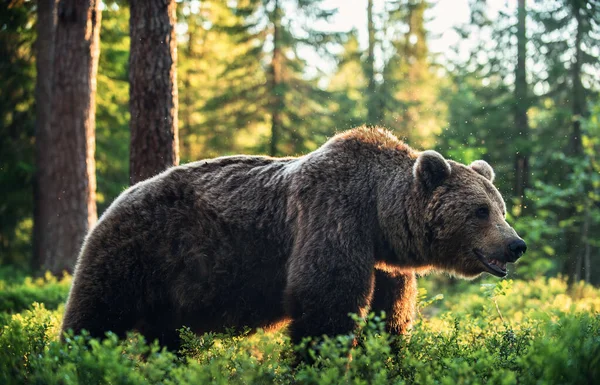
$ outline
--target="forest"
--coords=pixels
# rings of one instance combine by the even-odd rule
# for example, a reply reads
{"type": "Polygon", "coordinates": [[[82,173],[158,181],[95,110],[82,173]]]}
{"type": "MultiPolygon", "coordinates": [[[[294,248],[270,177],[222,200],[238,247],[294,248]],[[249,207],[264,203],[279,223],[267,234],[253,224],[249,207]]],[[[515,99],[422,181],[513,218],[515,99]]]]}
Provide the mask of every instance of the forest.
{"type": "Polygon", "coordinates": [[[8,384],[301,383],[318,384],[449,383],[600,383],[600,2],[594,0],[460,0],[359,0],[10,0],[0,3],[0,382],[8,384]],[[445,275],[421,276],[417,319],[410,339],[388,335],[382,328],[383,313],[359,319],[362,343],[353,346],[353,335],[325,340],[315,364],[294,367],[289,352],[292,348],[285,331],[196,336],[184,327],[182,351],[175,355],[134,333],[124,341],[109,333],[104,341],[69,335],[67,347],[57,339],[77,255],[86,233],[125,188],[177,164],[232,154],[299,156],[313,151],[338,132],[363,125],[384,127],[416,149],[431,149],[465,165],[482,158],[495,168],[496,184],[507,204],[507,220],[527,242],[528,252],[509,272],[508,280],[485,277],[467,283],[445,275]]]}

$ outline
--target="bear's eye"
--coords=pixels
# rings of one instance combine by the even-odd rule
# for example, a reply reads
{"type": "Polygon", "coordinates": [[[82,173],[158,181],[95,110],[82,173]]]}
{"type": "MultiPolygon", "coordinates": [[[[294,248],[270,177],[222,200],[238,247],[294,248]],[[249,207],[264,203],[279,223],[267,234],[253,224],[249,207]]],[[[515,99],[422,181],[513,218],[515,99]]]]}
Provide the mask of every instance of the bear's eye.
{"type": "Polygon", "coordinates": [[[486,207],[481,207],[476,210],[476,214],[477,218],[482,219],[488,219],[489,217],[489,209],[486,207]]]}

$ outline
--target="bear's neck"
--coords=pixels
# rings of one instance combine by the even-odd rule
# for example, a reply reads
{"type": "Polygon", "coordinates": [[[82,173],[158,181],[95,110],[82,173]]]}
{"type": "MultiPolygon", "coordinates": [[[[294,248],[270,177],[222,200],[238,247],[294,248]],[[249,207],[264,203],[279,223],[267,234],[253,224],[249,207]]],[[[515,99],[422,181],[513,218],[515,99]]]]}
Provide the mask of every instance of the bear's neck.
{"type": "Polygon", "coordinates": [[[429,247],[427,243],[428,233],[424,218],[425,204],[415,192],[414,187],[412,170],[414,159],[405,158],[401,161],[388,167],[382,167],[378,170],[380,175],[374,179],[378,181],[377,190],[377,210],[379,226],[378,232],[375,236],[375,257],[378,262],[401,268],[417,268],[428,267],[431,263],[429,247]]]}

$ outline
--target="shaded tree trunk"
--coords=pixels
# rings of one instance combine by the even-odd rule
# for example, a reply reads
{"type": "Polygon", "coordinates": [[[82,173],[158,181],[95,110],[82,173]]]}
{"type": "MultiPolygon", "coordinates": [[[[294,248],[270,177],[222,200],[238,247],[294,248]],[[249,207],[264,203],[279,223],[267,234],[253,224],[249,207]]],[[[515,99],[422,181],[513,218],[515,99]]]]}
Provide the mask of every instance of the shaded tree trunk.
{"type": "Polygon", "coordinates": [[[50,176],[50,170],[47,166],[52,158],[48,155],[52,145],[49,140],[52,94],[52,79],[54,52],[54,38],[56,26],[56,6],[57,0],[37,0],[37,22],[36,27],[37,39],[35,44],[36,62],[36,83],[35,96],[36,112],[35,135],[35,164],[36,168],[33,192],[34,198],[33,255],[31,266],[34,270],[41,267],[45,259],[44,250],[48,250],[54,240],[47,235],[47,224],[53,209],[53,202],[51,198],[46,192],[51,189],[52,183],[50,176]]]}
{"type": "Polygon", "coordinates": [[[577,29],[575,43],[575,57],[572,70],[573,93],[572,102],[573,125],[569,145],[569,154],[580,157],[583,153],[582,141],[581,120],[584,114],[586,107],[585,92],[581,78],[581,67],[583,51],[582,50],[582,41],[584,32],[582,23],[580,10],[576,8],[574,11],[577,24],[577,29]]]}
{"type": "Polygon", "coordinates": [[[517,152],[515,158],[515,177],[514,194],[520,200],[521,206],[521,211],[527,207],[526,200],[526,190],[529,184],[529,154],[527,149],[529,145],[529,125],[527,113],[529,107],[528,86],[526,76],[526,47],[527,43],[526,28],[526,9],[525,0],[519,0],[518,5],[517,42],[517,63],[515,71],[515,86],[514,90],[515,102],[515,114],[514,119],[518,142],[517,152]]]}
{"type": "Polygon", "coordinates": [[[581,239],[580,241],[583,246],[582,250],[581,250],[576,263],[575,281],[582,279],[587,282],[591,282],[591,263],[590,259],[591,251],[591,247],[589,238],[591,217],[591,205],[589,200],[586,196],[584,207],[582,228],[581,229],[581,239]]]}
{"type": "MultiPolygon", "coordinates": [[[[576,20],[575,53],[572,68],[572,82],[573,86],[572,93],[572,120],[573,124],[568,144],[566,153],[574,158],[583,158],[583,152],[581,121],[586,112],[586,98],[584,89],[581,78],[582,75],[581,70],[583,52],[582,47],[582,42],[584,34],[584,28],[581,18],[581,9],[574,3],[572,11],[576,20]]],[[[571,282],[578,282],[582,277],[582,267],[584,262],[585,254],[584,250],[587,239],[587,231],[585,221],[577,220],[576,227],[579,227],[578,231],[570,231],[567,236],[566,245],[569,252],[569,257],[566,263],[565,270],[571,282]]],[[[572,218],[578,215],[574,204],[573,206],[566,210],[565,218],[572,218]]]]}
{"type": "Polygon", "coordinates": [[[178,99],[176,73],[177,50],[175,32],[176,14],[176,0],[130,0],[130,35],[131,39],[130,58],[130,106],[131,118],[130,123],[131,135],[130,158],[130,183],[133,184],[151,177],[168,168],[179,163],[177,119],[178,99]]]}
{"type": "Polygon", "coordinates": [[[72,271],[85,235],[97,219],[95,195],[96,187],[94,154],[95,148],[95,107],[96,77],[100,49],[99,38],[101,16],[99,0],[61,0],[58,4],[56,29],[54,43],[54,64],[50,127],[47,148],[50,152],[45,166],[49,181],[47,188],[39,193],[47,195],[48,203],[52,211],[48,216],[48,221],[41,223],[41,230],[47,238],[42,254],[42,267],[56,273],[64,270],[72,271]]]}
{"type": "Polygon", "coordinates": [[[281,27],[282,11],[277,0],[276,0],[273,13],[273,49],[272,60],[270,70],[271,93],[272,97],[271,108],[271,138],[269,154],[272,156],[278,155],[278,148],[279,141],[283,127],[282,116],[282,112],[284,107],[282,78],[283,66],[283,54],[281,48],[281,44],[282,34],[281,27]]]}
{"type": "Polygon", "coordinates": [[[368,82],[367,89],[367,125],[376,125],[380,118],[377,97],[376,98],[377,87],[375,79],[375,66],[374,53],[376,41],[375,40],[375,30],[373,16],[373,0],[368,0],[367,7],[367,17],[368,39],[368,48],[365,66],[365,73],[368,82]]]}

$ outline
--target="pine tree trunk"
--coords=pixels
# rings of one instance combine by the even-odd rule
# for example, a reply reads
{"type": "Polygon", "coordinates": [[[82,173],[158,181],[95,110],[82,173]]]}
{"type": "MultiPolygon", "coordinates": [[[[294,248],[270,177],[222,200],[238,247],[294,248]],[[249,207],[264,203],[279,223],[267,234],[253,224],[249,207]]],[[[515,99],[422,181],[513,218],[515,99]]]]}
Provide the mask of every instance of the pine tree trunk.
{"type": "MultiPolygon", "coordinates": [[[[192,120],[192,115],[194,111],[193,88],[190,80],[194,71],[192,68],[188,68],[186,72],[183,75],[183,79],[179,79],[182,83],[182,93],[183,107],[179,109],[178,113],[182,121],[181,127],[178,133],[182,135],[182,139],[188,137],[192,132],[193,121],[192,120]]],[[[194,32],[196,27],[196,20],[193,18],[188,21],[187,45],[184,51],[187,60],[195,62],[199,59],[194,53],[193,47],[196,37],[194,32]],[[194,23],[193,28],[192,23],[194,23]]],[[[189,159],[191,151],[189,141],[183,140],[180,143],[181,154],[189,159]]]]}
{"type": "Polygon", "coordinates": [[[33,239],[33,256],[31,265],[32,269],[39,269],[42,265],[45,257],[43,251],[48,249],[53,239],[49,238],[44,224],[48,222],[53,209],[52,201],[47,193],[41,193],[48,191],[51,187],[50,170],[47,166],[51,159],[49,152],[51,145],[49,141],[49,128],[51,116],[52,88],[52,78],[54,51],[54,39],[56,24],[56,6],[57,0],[37,0],[37,22],[36,26],[37,38],[35,45],[36,57],[36,71],[37,69],[35,96],[36,110],[35,143],[35,161],[36,169],[34,187],[34,216],[33,239]]]}
{"type": "Polygon", "coordinates": [[[583,115],[586,108],[586,99],[581,77],[582,50],[583,28],[580,11],[578,8],[574,10],[577,27],[575,46],[575,59],[573,63],[573,81],[573,96],[572,100],[573,128],[570,138],[569,149],[570,154],[577,157],[583,155],[581,121],[583,115]]]}
{"type": "MultiPolygon", "coordinates": [[[[586,98],[584,89],[581,78],[582,48],[582,41],[584,33],[584,27],[582,24],[581,15],[579,7],[574,6],[572,11],[576,19],[575,55],[572,68],[572,81],[573,85],[572,96],[572,118],[573,124],[570,136],[567,150],[567,154],[574,158],[581,158],[583,155],[581,120],[586,110],[586,98]]],[[[578,220],[573,227],[579,231],[570,231],[567,235],[566,244],[569,255],[564,270],[572,282],[578,281],[581,277],[581,270],[585,253],[581,251],[584,246],[580,235],[585,224],[578,220]]],[[[564,219],[572,218],[578,215],[574,205],[566,210],[564,219]]]]}
{"type": "Polygon", "coordinates": [[[367,89],[367,125],[376,125],[380,118],[378,105],[376,95],[375,66],[374,53],[376,41],[375,40],[375,30],[373,16],[373,0],[368,0],[367,7],[367,17],[368,39],[368,49],[365,67],[365,73],[368,82],[367,89]]]}
{"type": "Polygon", "coordinates": [[[271,108],[271,138],[269,154],[272,156],[278,156],[278,146],[283,126],[281,115],[284,107],[283,97],[282,82],[283,60],[281,48],[281,16],[282,11],[277,0],[276,0],[273,13],[273,49],[270,78],[271,84],[270,89],[272,97],[271,108]]]}
{"type": "Polygon", "coordinates": [[[49,152],[44,171],[48,173],[50,182],[45,190],[39,192],[48,196],[48,206],[52,211],[48,216],[48,220],[40,224],[40,228],[47,240],[42,253],[43,268],[58,273],[64,270],[72,271],[85,235],[97,218],[95,196],[96,187],[94,153],[95,149],[95,107],[96,77],[99,55],[99,37],[101,16],[99,0],[59,0],[57,12],[57,23],[54,44],[54,58],[52,100],[50,126],[47,149],[49,152]]]}
{"type": "Polygon", "coordinates": [[[175,30],[176,17],[175,13],[176,5],[175,0],[130,0],[130,35],[131,39],[130,58],[130,106],[131,118],[130,123],[131,135],[130,158],[130,183],[133,184],[151,177],[170,167],[179,163],[177,119],[178,101],[176,73],[176,62],[177,52],[175,30]]]}
{"type": "Polygon", "coordinates": [[[515,160],[515,180],[514,193],[521,203],[521,210],[527,207],[526,200],[526,192],[529,182],[529,156],[527,148],[529,139],[529,128],[527,112],[529,107],[528,86],[526,76],[526,46],[527,42],[526,31],[526,12],[525,0],[519,0],[518,5],[517,44],[517,63],[515,71],[515,87],[514,91],[515,99],[515,126],[518,140],[517,141],[518,145],[515,160]]]}
{"type": "Polygon", "coordinates": [[[583,246],[582,256],[580,257],[582,260],[583,278],[586,282],[591,283],[591,262],[590,258],[591,254],[591,248],[589,236],[590,231],[591,217],[591,204],[590,199],[586,197],[585,201],[584,212],[584,218],[582,226],[581,237],[581,242],[583,246]]]}

